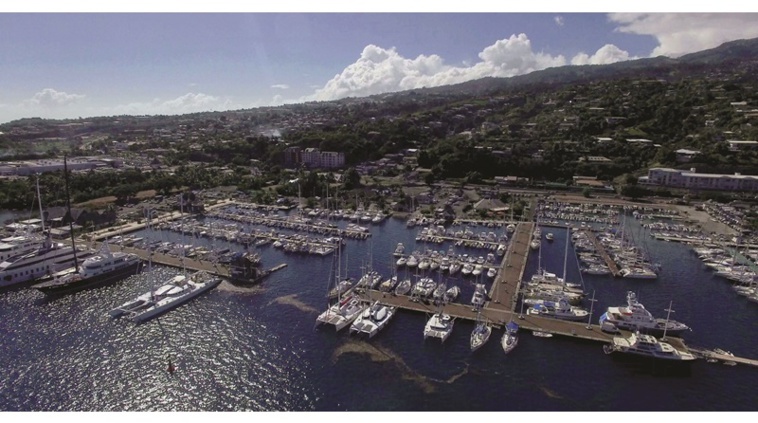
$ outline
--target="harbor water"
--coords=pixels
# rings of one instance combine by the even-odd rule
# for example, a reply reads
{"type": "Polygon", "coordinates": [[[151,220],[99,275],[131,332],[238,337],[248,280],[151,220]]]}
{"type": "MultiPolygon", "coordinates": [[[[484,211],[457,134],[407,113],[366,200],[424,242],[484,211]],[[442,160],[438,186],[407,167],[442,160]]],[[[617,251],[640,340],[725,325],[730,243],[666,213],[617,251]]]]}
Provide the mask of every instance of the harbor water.
{"type": "MultiPolygon", "coordinates": [[[[442,344],[437,339],[422,339],[426,314],[400,310],[387,327],[370,341],[325,327],[314,328],[317,315],[324,310],[333,256],[291,255],[269,245],[257,247],[266,269],[285,262],[289,265],[250,289],[224,283],[204,296],[143,325],[108,317],[108,311],[182,270],[159,267],[106,287],[49,300],[33,288],[0,292],[0,411],[168,411],[368,410],[551,411],[695,411],[700,410],[757,411],[754,388],[758,382],[758,368],[694,362],[687,374],[668,374],[648,365],[620,362],[603,353],[602,344],[563,337],[539,338],[521,330],[517,348],[506,356],[499,343],[503,329],[494,330],[488,343],[472,354],[469,345],[472,321],[456,321],[452,335],[442,344]],[[174,374],[166,372],[168,359],[177,367],[174,374]]],[[[639,301],[657,317],[665,318],[669,304],[673,299],[673,318],[693,328],[683,336],[689,345],[727,349],[740,356],[758,358],[756,331],[758,306],[735,294],[729,283],[712,275],[686,245],[654,240],[631,218],[627,224],[662,268],[657,280],[635,280],[579,274],[573,249],[569,249],[566,273],[568,280],[583,283],[590,299],[594,291],[593,324],[607,307],[625,305],[627,290],[636,291],[639,301]]],[[[390,219],[371,227],[373,236],[367,240],[348,240],[342,257],[348,261],[348,275],[357,279],[368,262],[386,278],[393,273],[395,244],[402,242],[408,252],[430,248],[447,251],[450,242],[426,245],[414,239],[420,228],[407,229],[404,220],[390,219]]],[[[563,275],[566,229],[544,227],[541,254],[531,251],[524,277],[534,274],[540,264],[548,271],[563,275]],[[554,232],[554,242],[544,241],[545,232],[554,232]]],[[[459,302],[469,303],[476,279],[459,276],[446,280],[461,287],[459,302]]],[[[156,240],[181,241],[179,233],[146,230],[136,234],[156,240]]],[[[243,249],[240,245],[203,239],[191,241],[218,248],[243,249]]],[[[485,256],[490,251],[455,247],[456,252],[485,256]]],[[[504,228],[473,227],[473,232],[492,231],[501,234],[504,228]]]]}

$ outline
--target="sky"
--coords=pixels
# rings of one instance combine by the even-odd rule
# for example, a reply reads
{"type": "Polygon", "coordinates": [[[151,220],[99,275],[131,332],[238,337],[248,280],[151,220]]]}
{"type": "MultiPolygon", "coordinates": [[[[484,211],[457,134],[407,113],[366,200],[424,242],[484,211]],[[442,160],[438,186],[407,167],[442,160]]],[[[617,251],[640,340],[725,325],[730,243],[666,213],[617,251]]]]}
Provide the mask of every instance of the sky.
{"type": "Polygon", "coordinates": [[[278,0],[285,8],[245,10],[218,0],[214,9],[200,9],[157,2],[113,2],[109,9],[91,9],[87,4],[53,3],[29,1],[0,11],[0,123],[26,117],[63,118],[122,115],[169,114],[228,110],[313,101],[322,101],[458,83],[489,76],[507,77],[558,66],[611,63],[661,55],[673,57],[714,47],[731,40],[758,37],[758,14],[741,12],[739,8],[715,13],[704,11],[667,13],[655,10],[654,2],[634,2],[639,7],[655,13],[572,11],[556,5],[504,12],[471,0],[466,9],[425,11],[403,8],[401,2],[388,1],[389,6],[346,9],[341,2],[327,1],[312,10],[310,5],[278,0]]]}

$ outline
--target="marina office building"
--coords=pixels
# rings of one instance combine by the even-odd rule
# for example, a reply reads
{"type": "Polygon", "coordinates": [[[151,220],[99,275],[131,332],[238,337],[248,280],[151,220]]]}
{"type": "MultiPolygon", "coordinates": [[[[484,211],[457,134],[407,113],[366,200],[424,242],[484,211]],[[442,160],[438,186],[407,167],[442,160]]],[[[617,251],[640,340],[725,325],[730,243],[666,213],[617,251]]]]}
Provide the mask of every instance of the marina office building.
{"type": "Polygon", "coordinates": [[[697,173],[695,167],[688,170],[683,170],[668,168],[652,168],[648,170],[648,175],[638,178],[638,182],[642,185],[663,186],[670,187],[705,190],[740,191],[745,191],[754,192],[758,191],[758,176],[752,175],[741,175],[740,173],[730,174],[711,174],[697,173]]]}

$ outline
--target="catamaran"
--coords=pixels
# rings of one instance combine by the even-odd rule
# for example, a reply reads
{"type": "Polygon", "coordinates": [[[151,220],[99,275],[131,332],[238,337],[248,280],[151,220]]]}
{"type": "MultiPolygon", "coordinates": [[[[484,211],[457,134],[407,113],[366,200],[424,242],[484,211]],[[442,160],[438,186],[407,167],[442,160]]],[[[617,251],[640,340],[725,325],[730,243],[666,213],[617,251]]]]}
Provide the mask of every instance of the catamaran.
{"type": "MultiPolygon", "coordinates": [[[[351,324],[364,310],[366,306],[357,295],[351,293],[346,295],[338,294],[337,302],[328,306],[328,308],[317,317],[316,322],[317,326],[325,324],[333,325],[337,332],[351,324]]],[[[340,280],[341,266],[341,243],[338,246],[338,253],[333,260],[330,282],[333,280],[338,284],[340,280]]]]}
{"type": "Polygon", "coordinates": [[[394,315],[396,311],[396,307],[389,306],[381,304],[377,301],[363,311],[352,324],[350,328],[350,333],[367,334],[369,339],[373,337],[387,325],[389,321],[394,315]]]}

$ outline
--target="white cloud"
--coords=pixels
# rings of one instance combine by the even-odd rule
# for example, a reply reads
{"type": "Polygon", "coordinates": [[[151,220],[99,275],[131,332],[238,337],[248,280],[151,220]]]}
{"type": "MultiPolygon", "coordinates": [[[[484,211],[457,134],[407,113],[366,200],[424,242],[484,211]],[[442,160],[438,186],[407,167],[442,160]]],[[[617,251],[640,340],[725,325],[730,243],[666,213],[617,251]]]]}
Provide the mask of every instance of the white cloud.
{"type": "Polygon", "coordinates": [[[623,50],[612,44],[607,44],[597,50],[595,54],[591,56],[585,53],[580,53],[573,57],[571,61],[571,65],[598,65],[615,63],[617,62],[637,59],[637,57],[630,57],[628,52],[623,50]]]}
{"type": "Polygon", "coordinates": [[[127,104],[115,106],[105,111],[108,114],[120,115],[125,114],[141,115],[146,114],[160,114],[169,115],[200,112],[207,111],[220,111],[232,109],[234,105],[230,99],[218,97],[201,93],[188,93],[174,99],[167,100],[163,100],[156,98],[148,102],[135,102],[127,104]]]}
{"type": "Polygon", "coordinates": [[[610,20],[620,25],[616,28],[620,32],[643,35],[649,35],[655,37],[659,44],[651,53],[652,57],[662,55],[672,57],[677,57],[685,54],[716,47],[725,42],[734,40],[758,37],[758,25],[755,26],[757,15],[749,13],[677,13],[673,14],[659,13],[616,13],[608,15],[610,20]]]}
{"type": "Polygon", "coordinates": [[[444,64],[443,59],[437,55],[420,55],[414,59],[409,59],[402,56],[393,48],[387,49],[374,45],[366,46],[357,61],[347,66],[341,73],[336,75],[312,95],[300,100],[330,100],[352,96],[365,96],[387,92],[460,83],[489,76],[498,77],[509,77],[547,68],[566,64],[566,59],[561,55],[555,56],[533,51],[528,37],[524,33],[497,41],[482,50],[478,55],[480,61],[472,65],[457,67],[444,64]]]}
{"type": "Polygon", "coordinates": [[[286,90],[290,88],[290,86],[286,84],[275,84],[270,86],[272,87],[270,88],[286,90]]]}
{"type": "Polygon", "coordinates": [[[23,101],[22,105],[28,108],[56,108],[73,104],[85,98],[85,95],[77,94],[71,94],[50,88],[46,88],[41,91],[36,93],[32,98],[23,101]]]}
{"type": "Polygon", "coordinates": [[[564,26],[564,20],[563,16],[557,15],[559,16],[554,16],[554,22],[559,26],[564,26]]]}

